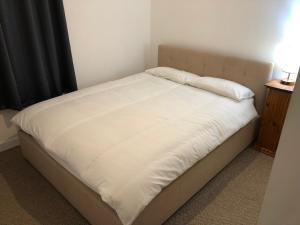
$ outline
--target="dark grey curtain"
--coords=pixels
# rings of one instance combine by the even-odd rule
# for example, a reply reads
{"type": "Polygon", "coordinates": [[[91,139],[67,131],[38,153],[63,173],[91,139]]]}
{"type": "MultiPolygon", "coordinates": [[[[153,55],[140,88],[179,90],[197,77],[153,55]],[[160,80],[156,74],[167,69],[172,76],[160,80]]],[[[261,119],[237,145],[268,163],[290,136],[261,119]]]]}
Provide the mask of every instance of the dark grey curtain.
{"type": "Polygon", "coordinates": [[[9,108],[19,110],[34,103],[48,99],[72,91],[77,90],[77,87],[72,58],[62,0],[0,0],[0,109],[9,108]]]}

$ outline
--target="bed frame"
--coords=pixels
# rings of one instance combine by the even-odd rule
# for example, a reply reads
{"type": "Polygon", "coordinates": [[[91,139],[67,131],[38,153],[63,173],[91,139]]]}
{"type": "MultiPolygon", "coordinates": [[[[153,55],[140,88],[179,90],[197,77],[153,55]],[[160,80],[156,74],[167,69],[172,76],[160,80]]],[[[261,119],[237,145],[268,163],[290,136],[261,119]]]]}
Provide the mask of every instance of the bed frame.
{"type": "MultiPolygon", "coordinates": [[[[146,207],[132,225],[161,225],[177,210],[185,203],[230,162],[253,141],[256,135],[256,130],[258,119],[255,119],[231,137],[169,185],[146,207]]],[[[269,80],[272,72],[272,64],[243,59],[235,57],[230,57],[217,54],[169,46],[160,46],[158,56],[158,66],[167,66],[181,69],[201,75],[205,75],[219,77],[235,81],[243,84],[251,88],[256,93],[256,107],[259,113],[261,112],[265,97],[265,92],[264,83],[269,80]]],[[[123,225],[114,210],[101,200],[100,196],[93,191],[71,174],[47,154],[37,142],[29,135],[20,130],[19,135],[23,155],[73,206],[93,225],[123,225]]]]}

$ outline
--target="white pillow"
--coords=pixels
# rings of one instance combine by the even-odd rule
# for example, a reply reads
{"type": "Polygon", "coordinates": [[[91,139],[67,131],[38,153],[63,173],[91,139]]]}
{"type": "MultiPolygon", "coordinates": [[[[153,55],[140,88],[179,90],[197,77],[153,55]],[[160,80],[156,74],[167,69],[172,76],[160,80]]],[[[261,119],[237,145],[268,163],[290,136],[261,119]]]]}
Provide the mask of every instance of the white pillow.
{"type": "Polygon", "coordinates": [[[191,81],[198,78],[199,76],[195,74],[173,68],[167,67],[158,67],[150,69],[149,69],[145,71],[145,72],[155,76],[167,79],[181,84],[186,84],[191,81]]]}
{"type": "Polygon", "coordinates": [[[189,82],[188,84],[194,87],[195,87],[208,91],[212,92],[216,94],[230,98],[239,101],[250,98],[254,97],[254,95],[253,91],[246,87],[238,83],[231,81],[223,79],[211,77],[198,77],[198,79],[194,79],[189,82]]]}

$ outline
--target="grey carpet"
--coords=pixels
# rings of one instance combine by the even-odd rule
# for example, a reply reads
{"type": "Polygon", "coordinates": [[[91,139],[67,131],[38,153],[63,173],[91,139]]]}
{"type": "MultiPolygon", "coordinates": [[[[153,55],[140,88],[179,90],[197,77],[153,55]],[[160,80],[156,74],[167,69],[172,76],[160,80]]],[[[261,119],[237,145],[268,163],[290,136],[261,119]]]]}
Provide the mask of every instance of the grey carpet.
{"type": "MultiPolygon", "coordinates": [[[[167,225],[255,225],[259,214],[261,204],[273,161],[270,157],[264,155],[250,148],[241,154],[203,189],[164,224],[167,225]]],[[[0,224],[22,224],[31,225],[35,224],[52,225],[70,225],[89,224],[86,220],[26,161],[22,157],[18,147],[12,150],[0,153],[0,224]]]]}

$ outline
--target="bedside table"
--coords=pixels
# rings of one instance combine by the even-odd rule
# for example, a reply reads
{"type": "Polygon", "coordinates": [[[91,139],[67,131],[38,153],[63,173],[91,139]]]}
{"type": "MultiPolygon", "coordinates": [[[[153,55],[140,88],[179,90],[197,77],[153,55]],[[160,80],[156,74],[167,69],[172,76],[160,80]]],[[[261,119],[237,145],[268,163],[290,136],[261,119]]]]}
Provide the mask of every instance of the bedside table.
{"type": "Polygon", "coordinates": [[[261,125],[256,145],[260,151],[268,155],[273,157],[275,156],[284,123],[290,100],[292,94],[295,86],[289,86],[281,84],[279,80],[273,80],[264,85],[268,88],[268,93],[261,121],[261,125]]]}

